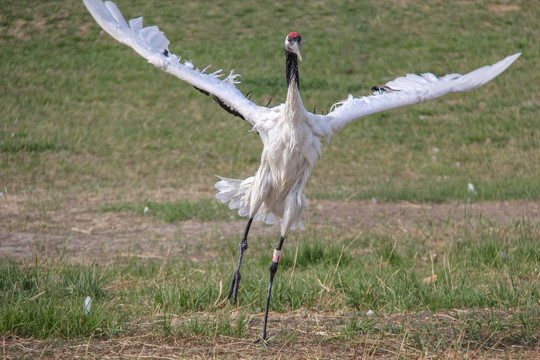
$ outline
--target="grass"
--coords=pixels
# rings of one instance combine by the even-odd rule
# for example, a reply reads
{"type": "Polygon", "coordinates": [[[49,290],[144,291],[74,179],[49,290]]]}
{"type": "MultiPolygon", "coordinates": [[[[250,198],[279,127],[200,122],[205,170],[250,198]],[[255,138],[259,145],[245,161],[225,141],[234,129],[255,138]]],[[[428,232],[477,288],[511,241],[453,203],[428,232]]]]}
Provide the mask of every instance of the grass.
{"type": "Polygon", "coordinates": [[[5,259],[1,264],[0,293],[3,306],[0,312],[0,332],[5,333],[11,333],[21,336],[36,338],[61,338],[68,339],[102,332],[108,336],[118,333],[120,323],[124,322],[127,315],[113,310],[115,301],[107,297],[103,287],[106,282],[106,277],[100,269],[85,267],[60,266],[56,264],[36,264],[30,268],[24,267],[5,259]],[[86,296],[92,297],[95,301],[91,313],[85,314],[83,307],[83,301],[86,296]]]}
{"type": "Polygon", "coordinates": [[[217,201],[209,199],[203,199],[198,201],[184,200],[173,202],[165,202],[145,201],[141,203],[120,203],[107,205],[103,206],[101,210],[107,212],[129,211],[141,214],[148,214],[153,216],[166,222],[171,222],[186,220],[200,220],[198,221],[236,218],[227,207],[220,205],[217,201]]]}
{"type": "MultiPolygon", "coordinates": [[[[477,183],[479,200],[538,199],[540,173],[537,88],[538,80],[536,36],[525,24],[536,24],[537,7],[525,1],[513,10],[504,11],[483,2],[439,3],[435,6],[423,6],[417,3],[380,8],[377,2],[298,3],[293,7],[277,2],[267,9],[239,2],[185,5],[165,0],[153,5],[118,0],[118,4],[128,18],[144,14],[148,24],[158,23],[171,40],[171,48],[200,67],[211,64],[242,73],[242,92],[254,91],[253,100],[261,104],[282,102],[286,93],[281,46],[284,28],[293,28],[304,34],[304,61],[301,65],[302,89],[305,106],[322,112],[350,93],[359,96],[368,94],[371,86],[408,72],[466,72],[521,50],[524,54],[508,71],[483,88],[467,94],[455,94],[427,104],[366,117],[353,123],[326,146],[306,191],[309,198],[431,201],[464,200],[464,184],[477,183]],[[258,24],[273,24],[262,30],[258,24]]],[[[0,65],[3,119],[0,130],[0,185],[14,192],[39,186],[55,197],[76,186],[81,193],[92,194],[105,190],[118,195],[112,202],[125,202],[126,192],[135,198],[128,201],[142,202],[150,198],[150,192],[165,188],[212,197],[215,174],[236,178],[249,176],[256,170],[261,148],[259,140],[242,121],[238,121],[189,86],[150,67],[132,51],[101,33],[81,3],[57,1],[36,5],[7,1],[3,6],[0,65]]]]}
{"type": "MultiPolygon", "coordinates": [[[[250,345],[259,330],[267,280],[268,253],[276,236],[253,237],[245,261],[238,308],[220,304],[236,260],[237,238],[215,234],[192,245],[182,230],[185,220],[226,222],[237,217],[213,199],[215,175],[242,179],[256,172],[262,144],[250,128],[189,86],[153,68],[127,48],[102,34],[80,1],[42,2],[3,0],[0,21],[0,230],[4,250],[19,233],[36,235],[30,246],[50,246],[46,239],[66,238],[63,252],[44,251],[48,256],[0,260],[0,330],[5,358],[60,357],[135,357],[153,349],[149,356],[175,358],[200,356],[220,358],[265,357],[269,354],[250,345]],[[128,254],[136,231],[148,232],[149,247],[162,235],[148,230],[146,216],[161,227],[181,229],[171,245],[185,250],[181,257],[154,260],[135,255],[105,254],[115,261],[86,264],[67,250],[70,241],[87,251],[85,239],[74,242],[82,229],[107,252],[107,241],[129,243],[128,254]],[[121,233],[114,228],[115,217],[132,218],[133,231],[121,233]],[[87,295],[93,299],[91,312],[86,315],[82,304],[87,295]],[[97,220],[103,213],[112,215],[107,228],[97,220]]],[[[170,49],[202,68],[209,64],[242,74],[240,89],[259,104],[279,105],[285,98],[282,41],[288,31],[302,32],[304,60],[300,66],[302,96],[306,108],[324,112],[347,95],[366,96],[370,88],[408,72],[463,73],[521,51],[522,57],[496,80],[468,94],[454,94],[429,103],[358,119],[325,145],[306,190],[308,199],[339,201],[362,200],[446,203],[540,199],[539,52],[537,32],[540,9],[532,0],[506,5],[489,2],[406,2],[348,1],[283,3],[139,1],[116,0],[127,18],[144,15],[146,25],[158,24],[171,41],[170,49]]],[[[534,358],[540,345],[538,220],[525,217],[498,222],[482,218],[423,223],[415,227],[399,227],[383,221],[375,227],[313,225],[289,238],[273,292],[271,336],[293,358],[323,358],[322,348],[338,357],[453,358],[534,358]]],[[[269,348],[272,356],[284,356],[281,349],[269,348]]]]}
{"type": "MultiPolygon", "coordinates": [[[[402,337],[410,351],[425,353],[447,352],[452,349],[524,346],[539,347],[540,286],[538,276],[540,257],[537,241],[540,231],[537,223],[518,221],[501,224],[479,218],[468,218],[465,222],[455,223],[451,220],[406,234],[386,226],[342,234],[336,243],[336,232],[326,227],[296,235],[298,250],[285,252],[275,284],[271,310],[284,314],[292,314],[300,309],[320,314],[331,314],[317,338],[324,343],[349,343],[376,336],[402,337]],[[367,310],[373,311],[376,315],[366,316],[367,310]]],[[[70,259],[63,255],[36,263],[2,262],[0,281],[2,301],[0,330],[5,334],[40,339],[57,338],[76,339],[88,337],[110,339],[123,338],[150,331],[157,337],[249,339],[255,337],[260,325],[259,315],[264,305],[268,259],[265,255],[272,239],[264,237],[253,239],[245,258],[238,309],[220,302],[224,297],[235,261],[236,239],[230,238],[211,245],[228,260],[208,263],[171,260],[160,263],[129,258],[104,269],[90,265],[68,265],[70,259]],[[90,313],[85,316],[82,304],[86,295],[94,299],[90,313]]],[[[278,342],[312,341],[283,326],[287,321],[280,320],[280,325],[271,325],[271,336],[278,342]]],[[[319,325],[309,324],[302,327],[307,331],[319,325]]],[[[304,317],[291,315],[296,323],[304,317]]]]}

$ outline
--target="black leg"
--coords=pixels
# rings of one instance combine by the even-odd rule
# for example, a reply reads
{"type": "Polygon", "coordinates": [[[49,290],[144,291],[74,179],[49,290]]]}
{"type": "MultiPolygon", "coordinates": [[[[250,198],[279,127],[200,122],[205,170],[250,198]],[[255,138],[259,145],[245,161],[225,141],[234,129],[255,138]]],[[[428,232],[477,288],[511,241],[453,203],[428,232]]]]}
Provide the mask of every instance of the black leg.
{"type": "Polygon", "coordinates": [[[240,271],[244,252],[248,247],[247,238],[253,218],[249,218],[244,234],[239,244],[239,248],[240,252],[237,269],[233,274],[230,287],[229,292],[225,300],[231,299],[231,295],[233,300],[233,304],[236,305],[240,279],[241,279],[240,271]]]}
{"type": "Polygon", "coordinates": [[[277,270],[281,255],[282,246],[284,241],[284,236],[281,236],[278,246],[275,248],[271,263],[269,268],[270,272],[269,287],[268,285],[266,304],[263,326],[261,336],[262,340],[266,342],[267,336],[267,324],[269,308],[273,282],[274,276],[277,270]]]}

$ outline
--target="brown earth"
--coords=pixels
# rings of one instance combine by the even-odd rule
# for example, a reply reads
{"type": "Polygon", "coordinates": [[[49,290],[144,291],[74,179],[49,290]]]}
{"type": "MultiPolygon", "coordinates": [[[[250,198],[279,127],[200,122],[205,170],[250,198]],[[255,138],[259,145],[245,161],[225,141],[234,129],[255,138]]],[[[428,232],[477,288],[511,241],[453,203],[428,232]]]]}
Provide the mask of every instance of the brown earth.
{"type": "MultiPolygon", "coordinates": [[[[57,255],[64,251],[72,261],[105,264],[120,257],[134,256],[159,260],[167,256],[187,256],[192,260],[205,260],[218,255],[210,250],[216,242],[225,237],[241,236],[245,225],[245,220],[196,221],[192,220],[175,223],[166,223],[148,216],[127,212],[102,212],[95,209],[104,204],[104,199],[91,198],[84,201],[66,201],[52,209],[40,211],[29,205],[29,199],[19,195],[2,195],[0,199],[0,258],[7,257],[23,261],[57,255]]],[[[363,201],[338,202],[334,201],[312,201],[305,219],[306,227],[329,226],[346,230],[360,229],[382,225],[389,225],[405,230],[412,230],[430,224],[446,221],[459,222],[468,219],[479,219],[492,220],[501,223],[524,218],[534,222],[540,220],[540,201],[479,202],[470,204],[456,204],[375,203],[363,201]]],[[[256,224],[249,233],[251,237],[274,234],[279,237],[279,227],[256,224]]]]}

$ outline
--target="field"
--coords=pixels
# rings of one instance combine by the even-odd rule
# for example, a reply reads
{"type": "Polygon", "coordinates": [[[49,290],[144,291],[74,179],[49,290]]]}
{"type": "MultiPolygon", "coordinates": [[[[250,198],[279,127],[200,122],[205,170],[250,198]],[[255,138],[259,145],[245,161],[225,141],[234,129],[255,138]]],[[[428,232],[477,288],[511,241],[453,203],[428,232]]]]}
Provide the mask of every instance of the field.
{"type": "Polygon", "coordinates": [[[464,73],[521,51],[523,55],[502,75],[474,92],[449,95],[429,103],[365,117],[353,123],[325,145],[306,190],[309,206],[306,229],[288,235],[273,292],[268,346],[253,344],[260,331],[271,254],[280,234],[277,228],[254,223],[245,257],[238,307],[223,302],[237,258],[237,245],[246,222],[214,199],[216,175],[235,178],[249,177],[257,168],[262,144],[246,123],[232,116],[190,86],[150,66],[134,52],[101,32],[80,1],[1,1],[0,10],[0,356],[6,359],[41,358],[136,358],[437,359],[536,359],[540,357],[540,49],[538,41],[540,10],[535,1],[395,1],[271,2],[115,1],[128,19],[144,15],[146,25],[158,24],[171,41],[170,50],[202,68],[234,70],[242,75],[240,89],[259,104],[279,105],[286,97],[282,41],[290,30],[302,33],[301,91],[306,108],[324,112],[349,94],[367,96],[371,87],[407,73],[464,73]],[[83,305],[87,295],[93,299],[89,313],[83,305]]]}

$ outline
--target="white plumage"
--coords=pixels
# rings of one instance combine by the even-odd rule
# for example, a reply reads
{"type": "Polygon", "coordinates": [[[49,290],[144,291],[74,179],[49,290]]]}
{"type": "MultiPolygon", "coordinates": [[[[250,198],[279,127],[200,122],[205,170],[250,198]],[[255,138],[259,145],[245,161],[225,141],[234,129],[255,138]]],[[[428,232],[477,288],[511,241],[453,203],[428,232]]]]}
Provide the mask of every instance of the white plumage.
{"type": "MultiPolygon", "coordinates": [[[[143,27],[142,18],[133,19],[127,23],[114,3],[100,0],[83,0],[88,9],[99,25],[115,39],[129,46],[155,66],[187,82],[206,95],[211,95],[227,111],[247,121],[259,135],[264,145],[260,165],[255,175],[244,180],[222,178],[216,185],[218,191],[217,198],[223,202],[228,202],[231,209],[238,209],[239,214],[250,218],[240,246],[240,258],[237,272],[233,276],[229,297],[234,293],[235,304],[240,276],[240,268],[243,252],[247,247],[247,235],[252,219],[281,224],[281,240],[276,250],[280,251],[283,240],[288,231],[296,227],[303,228],[302,215],[307,203],[303,191],[315,163],[321,152],[321,139],[329,139],[353,120],[374,113],[431,100],[448,93],[468,91],[487,83],[508,68],[521,54],[514,54],[490,66],[484,66],[465,75],[451,74],[439,78],[432,74],[410,75],[392,80],[369,96],[358,98],[349,95],[348,99],[335,104],[327,115],[319,115],[308,112],[304,107],[298,88],[299,77],[297,60],[301,60],[300,50],[301,38],[298,33],[290,33],[285,40],[288,91],[285,103],[271,108],[256,105],[242,94],[236,87],[238,75],[233,72],[221,80],[221,70],[208,74],[195,68],[191,62],[182,63],[180,57],[171,53],[168,48],[169,41],[156,26],[143,27]]],[[[266,322],[273,276],[277,268],[277,261],[272,261],[270,280],[262,338],[266,340],[266,322]]]]}
{"type": "MultiPolygon", "coordinates": [[[[261,157],[261,164],[255,175],[244,180],[236,180],[224,179],[216,184],[216,188],[221,191],[215,196],[223,202],[231,201],[230,206],[233,209],[239,208],[239,215],[252,217],[256,220],[265,221],[269,224],[281,221],[281,235],[285,236],[288,230],[297,226],[303,229],[302,218],[303,210],[307,204],[303,191],[309,177],[311,170],[321,151],[321,136],[330,137],[330,129],[325,129],[318,116],[309,113],[304,109],[298,91],[289,90],[286,103],[269,110],[254,126],[254,130],[258,132],[264,145],[261,157]]],[[[292,82],[290,87],[297,86],[292,82]]]]}

